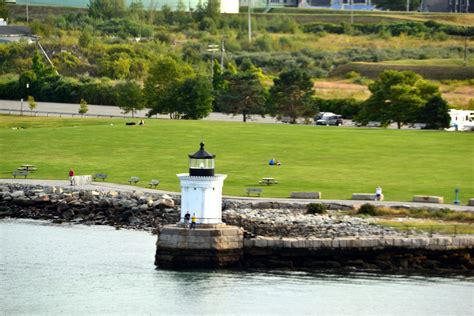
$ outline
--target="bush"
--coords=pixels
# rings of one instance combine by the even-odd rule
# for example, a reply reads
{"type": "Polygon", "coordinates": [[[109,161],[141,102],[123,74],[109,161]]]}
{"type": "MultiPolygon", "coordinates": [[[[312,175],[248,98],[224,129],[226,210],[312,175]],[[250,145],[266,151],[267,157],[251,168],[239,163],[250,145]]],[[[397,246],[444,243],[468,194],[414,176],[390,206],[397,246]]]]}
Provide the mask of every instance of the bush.
{"type": "Polygon", "coordinates": [[[358,211],[358,214],[368,215],[373,216],[377,216],[378,214],[377,209],[374,205],[367,203],[361,206],[358,211]]]}
{"type": "Polygon", "coordinates": [[[327,212],[327,206],[323,204],[311,203],[307,205],[307,214],[326,214],[327,212]]]}

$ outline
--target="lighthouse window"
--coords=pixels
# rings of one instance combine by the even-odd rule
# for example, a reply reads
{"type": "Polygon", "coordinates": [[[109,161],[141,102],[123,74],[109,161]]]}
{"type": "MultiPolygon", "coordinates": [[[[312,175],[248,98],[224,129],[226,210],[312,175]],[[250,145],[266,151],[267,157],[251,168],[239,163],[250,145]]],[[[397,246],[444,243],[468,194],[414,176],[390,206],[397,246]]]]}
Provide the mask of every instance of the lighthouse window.
{"type": "Polygon", "coordinates": [[[214,159],[190,159],[190,168],[199,169],[213,169],[214,167],[214,159]]]}

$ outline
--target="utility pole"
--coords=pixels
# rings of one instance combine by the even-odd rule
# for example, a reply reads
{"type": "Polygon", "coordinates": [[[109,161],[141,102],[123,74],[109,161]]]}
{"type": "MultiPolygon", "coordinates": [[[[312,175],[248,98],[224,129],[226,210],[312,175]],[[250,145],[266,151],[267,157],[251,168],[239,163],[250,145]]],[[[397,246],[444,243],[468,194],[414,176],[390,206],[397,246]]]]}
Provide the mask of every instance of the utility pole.
{"type": "Polygon", "coordinates": [[[29,0],[27,0],[26,3],[26,16],[27,24],[29,24],[29,0]]]}
{"type": "Polygon", "coordinates": [[[252,0],[248,0],[248,40],[250,44],[251,42],[252,38],[251,31],[252,33],[251,26],[251,8],[252,0]]]}
{"type": "Polygon", "coordinates": [[[468,36],[465,36],[464,54],[464,67],[468,66],[467,65],[468,48],[468,36]]]}
{"type": "Polygon", "coordinates": [[[350,0],[351,8],[350,16],[351,18],[351,27],[354,23],[354,13],[353,0],[350,0]]]}
{"type": "Polygon", "coordinates": [[[407,0],[406,9],[407,12],[411,11],[410,10],[410,0],[407,0]]]}

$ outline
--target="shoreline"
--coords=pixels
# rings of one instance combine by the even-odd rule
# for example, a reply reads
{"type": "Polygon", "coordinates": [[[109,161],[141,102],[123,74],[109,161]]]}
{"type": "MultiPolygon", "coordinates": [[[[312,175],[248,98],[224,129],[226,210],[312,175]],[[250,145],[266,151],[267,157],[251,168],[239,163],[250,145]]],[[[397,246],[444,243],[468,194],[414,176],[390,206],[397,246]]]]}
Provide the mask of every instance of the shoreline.
{"type": "MultiPolygon", "coordinates": [[[[306,215],[306,203],[274,203],[244,200],[239,202],[224,199],[223,208],[223,220],[234,227],[242,227],[242,255],[237,265],[241,269],[262,268],[271,269],[278,268],[319,270],[324,269],[367,271],[426,271],[474,273],[474,236],[460,236],[456,237],[415,233],[410,238],[406,238],[404,233],[370,224],[366,219],[348,216],[328,215],[306,215]]],[[[119,191],[100,191],[37,185],[11,184],[0,184],[0,219],[7,218],[40,219],[55,224],[109,225],[118,229],[122,228],[140,230],[158,234],[166,227],[175,227],[179,219],[180,196],[156,193],[119,191]]],[[[172,247],[164,250],[170,255],[183,257],[185,250],[172,247]]],[[[193,250],[190,255],[206,256],[202,249],[193,250]]],[[[175,265],[171,268],[194,268],[198,266],[175,265]]],[[[195,232],[187,230],[183,234],[192,237],[195,232]]],[[[349,207],[333,204],[334,208],[349,207]]],[[[197,236],[194,241],[199,244],[197,236]]]]}

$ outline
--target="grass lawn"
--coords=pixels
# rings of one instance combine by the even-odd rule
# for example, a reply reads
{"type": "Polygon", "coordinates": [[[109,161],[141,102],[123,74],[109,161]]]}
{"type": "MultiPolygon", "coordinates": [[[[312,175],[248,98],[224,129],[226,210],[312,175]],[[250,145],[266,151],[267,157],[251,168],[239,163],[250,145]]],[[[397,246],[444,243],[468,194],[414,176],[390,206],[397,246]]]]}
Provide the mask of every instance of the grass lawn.
{"type": "Polygon", "coordinates": [[[413,230],[436,233],[449,234],[453,235],[460,234],[474,234],[474,225],[466,223],[441,222],[437,221],[430,221],[426,220],[421,222],[419,221],[405,221],[401,222],[392,220],[380,220],[375,223],[382,226],[392,227],[398,230],[406,232],[407,231],[413,230]]]}
{"type": "Polygon", "coordinates": [[[176,174],[188,171],[188,154],[198,150],[200,141],[204,139],[208,151],[217,155],[215,172],[229,174],[223,190],[226,195],[243,195],[246,187],[259,187],[258,181],[263,177],[275,177],[279,184],[263,188],[263,197],[288,197],[292,191],[321,191],[324,199],[349,199],[354,192],[373,192],[377,185],[382,185],[387,200],[409,201],[416,194],[442,195],[448,203],[454,200],[454,187],[460,187],[462,202],[474,197],[474,133],[432,131],[392,130],[361,128],[322,127],[298,125],[240,123],[193,121],[147,120],[145,126],[125,126],[123,119],[64,119],[57,118],[0,116],[0,177],[9,178],[12,171],[22,164],[35,164],[39,169],[31,178],[52,179],[66,179],[69,168],[74,168],[77,174],[107,173],[109,177],[107,181],[126,184],[130,176],[138,176],[143,180],[138,184],[144,186],[152,179],[160,179],[159,189],[179,191],[180,187],[176,174]],[[266,163],[273,157],[281,161],[281,167],[271,167],[266,163]],[[15,129],[21,126],[26,129],[15,129]]]}

